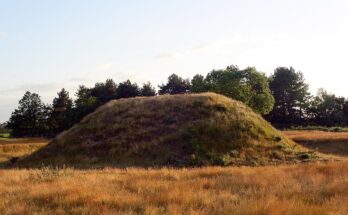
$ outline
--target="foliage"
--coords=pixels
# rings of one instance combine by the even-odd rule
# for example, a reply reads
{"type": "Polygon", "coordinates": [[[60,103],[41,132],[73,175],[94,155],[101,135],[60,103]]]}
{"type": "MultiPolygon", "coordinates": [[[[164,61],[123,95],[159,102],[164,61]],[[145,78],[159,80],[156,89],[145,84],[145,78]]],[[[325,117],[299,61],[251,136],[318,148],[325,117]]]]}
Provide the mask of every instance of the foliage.
{"type": "Polygon", "coordinates": [[[209,91],[221,94],[237,100],[241,101],[250,107],[256,112],[262,114],[266,114],[270,112],[273,107],[274,101],[273,97],[269,88],[267,79],[265,75],[257,71],[255,68],[249,67],[241,71],[237,66],[230,66],[223,70],[214,70],[207,75],[204,81],[202,81],[201,77],[197,76],[194,82],[194,89],[205,89],[209,91]]]}
{"type": "Polygon", "coordinates": [[[115,82],[111,79],[108,79],[104,82],[106,83],[96,83],[94,87],[95,88],[90,89],[90,95],[91,97],[95,97],[98,104],[99,105],[100,105],[104,104],[111,100],[116,98],[117,92],[117,86],[115,82]]]}
{"type": "Polygon", "coordinates": [[[126,81],[121,83],[120,83],[117,88],[116,93],[116,97],[117,99],[124,98],[128,98],[133,97],[140,96],[141,93],[139,88],[137,84],[135,83],[133,83],[129,80],[126,81]]]}
{"type": "Polygon", "coordinates": [[[7,123],[0,123],[0,134],[4,134],[9,133],[11,132],[9,128],[8,127],[7,123]]]}
{"type": "Polygon", "coordinates": [[[322,89],[320,89],[317,95],[313,99],[310,104],[309,111],[311,119],[315,124],[327,126],[343,126],[347,125],[348,115],[348,102],[345,98],[341,97],[337,97],[333,94],[331,94],[322,89]]]}
{"type": "MultiPolygon", "coordinates": [[[[233,65],[221,70],[213,70],[205,76],[197,74],[191,80],[182,78],[175,74],[170,75],[166,83],[159,86],[158,94],[175,94],[194,93],[215,92],[243,102],[257,113],[261,114],[276,127],[285,128],[300,126],[334,126],[343,127],[348,125],[348,100],[342,97],[338,97],[323,90],[319,91],[318,96],[311,96],[302,73],[297,71],[293,68],[281,67],[276,68],[273,74],[268,78],[262,73],[251,67],[242,70],[233,65]]],[[[38,104],[36,117],[31,121],[22,116],[24,110],[15,110],[10,119],[14,134],[20,136],[36,136],[40,135],[53,136],[81,121],[84,117],[93,112],[99,107],[111,100],[141,96],[145,97],[157,95],[156,90],[149,81],[140,87],[135,83],[129,80],[116,84],[112,79],[108,79],[104,82],[98,82],[92,87],[80,86],[75,94],[76,98],[73,102],[64,88],[53,101],[52,106],[38,104]]],[[[0,126],[0,130],[5,128],[0,126]]]]}
{"type": "Polygon", "coordinates": [[[208,92],[209,90],[205,79],[203,75],[198,74],[194,76],[191,81],[191,86],[190,91],[193,93],[197,93],[208,92]]]}
{"type": "Polygon", "coordinates": [[[71,127],[73,122],[70,120],[70,116],[72,113],[72,108],[73,102],[72,100],[69,96],[69,92],[67,92],[64,88],[59,92],[57,93],[58,97],[54,98],[53,100],[52,111],[49,118],[49,123],[50,129],[53,135],[57,134],[61,132],[66,129],[71,127]]]}
{"type": "Polygon", "coordinates": [[[190,88],[190,81],[182,78],[175,74],[173,74],[168,77],[168,80],[166,84],[163,84],[159,86],[159,93],[160,95],[167,94],[177,94],[188,93],[190,88]]]}
{"type": "Polygon", "coordinates": [[[308,86],[305,82],[303,74],[300,72],[296,72],[294,68],[278,67],[270,78],[269,86],[275,99],[275,104],[273,109],[267,117],[271,122],[279,126],[284,126],[297,125],[303,123],[306,116],[306,111],[308,107],[309,103],[310,95],[308,91],[308,86]]]}
{"type": "Polygon", "coordinates": [[[51,108],[43,104],[38,94],[27,91],[23,97],[19,102],[19,106],[12,114],[10,119],[8,123],[8,127],[12,130],[12,135],[16,137],[19,136],[39,136],[47,134],[49,128],[48,124],[48,120],[51,108]]]}
{"type": "Polygon", "coordinates": [[[152,83],[148,82],[146,84],[145,82],[140,90],[140,95],[143,96],[147,97],[148,96],[155,96],[157,94],[155,88],[150,84],[152,83]]]}

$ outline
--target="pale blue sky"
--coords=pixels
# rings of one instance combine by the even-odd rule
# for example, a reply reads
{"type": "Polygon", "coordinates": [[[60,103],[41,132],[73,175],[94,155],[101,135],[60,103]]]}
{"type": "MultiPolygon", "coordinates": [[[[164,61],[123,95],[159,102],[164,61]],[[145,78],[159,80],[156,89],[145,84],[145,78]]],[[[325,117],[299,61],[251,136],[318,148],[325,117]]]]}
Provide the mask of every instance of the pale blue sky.
{"type": "Polygon", "coordinates": [[[50,102],[58,90],[65,86],[72,96],[80,83],[91,86],[96,82],[111,78],[118,82],[130,79],[140,83],[150,81],[156,86],[165,80],[173,72],[185,77],[191,77],[197,73],[205,74],[214,69],[223,68],[231,64],[235,64],[242,68],[248,66],[253,66],[269,75],[278,66],[292,66],[303,72],[314,93],[320,86],[335,94],[348,97],[348,88],[346,70],[348,43],[348,1],[342,0],[211,0],[127,0],[121,1],[53,0],[0,0],[0,121],[6,121],[26,90],[39,93],[45,102],[50,102]]]}

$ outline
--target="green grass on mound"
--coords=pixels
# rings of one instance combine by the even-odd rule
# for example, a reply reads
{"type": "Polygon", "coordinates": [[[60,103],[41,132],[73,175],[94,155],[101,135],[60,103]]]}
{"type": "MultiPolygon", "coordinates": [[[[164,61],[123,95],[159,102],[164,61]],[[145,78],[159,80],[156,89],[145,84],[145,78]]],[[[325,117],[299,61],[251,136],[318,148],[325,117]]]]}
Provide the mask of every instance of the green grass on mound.
{"type": "Polygon", "coordinates": [[[0,138],[10,138],[11,134],[10,136],[10,133],[0,133],[0,138]]]}
{"type": "Polygon", "coordinates": [[[177,95],[169,95],[153,97],[141,97],[111,101],[86,117],[78,124],[69,130],[61,134],[42,149],[28,157],[18,161],[18,166],[29,167],[47,165],[62,165],[78,167],[92,167],[115,166],[121,167],[130,166],[192,166],[215,165],[259,165],[296,162],[302,160],[316,159],[317,155],[291,141],[275,129],[259,115],[241,103],[220,95],[211,93],[203,94],[177,95]]]}

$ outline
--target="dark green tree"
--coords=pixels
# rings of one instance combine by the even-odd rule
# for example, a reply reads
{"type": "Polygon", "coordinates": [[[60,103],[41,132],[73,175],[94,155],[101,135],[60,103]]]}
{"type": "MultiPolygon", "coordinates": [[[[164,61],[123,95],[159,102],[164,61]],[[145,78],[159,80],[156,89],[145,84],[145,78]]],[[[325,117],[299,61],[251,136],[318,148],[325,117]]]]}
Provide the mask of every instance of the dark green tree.
{"type": "Polygon", "coordinates": [[[166,84],[163,84],[159,86],[159,93],[160,95],[167,94],[179,94],[188,93],[190,89],[190,81],[182,78],[175,74],[173,74],[168,77],[168,80],[166,84]]]}
{"type": "Polygon", "coordinates": [[[139,88],[137,84],[135,83],[133,83],[129,80],[126,81],[119,84],[116,91],[116,97],[117,99],[124,98],[128,98],[133,97],[140,96],[141,93],[139,88]]]}
{"type": "Polygon", "coordinates": [[[317,95],[312,99],[310,103],[309,114],[308,114],[313,124],[324,126],[346,126],[348,118],[347,111],[348,113],[348,103],[345,98],[341,97],[337,97],[333,94],[331,94],[324,90],[320,88],[317,95]]]}
{"type": "Polygon", "coordinates": [[[207,92],[209,90],[206,82],[204,76],[203,76],[199,74],[198,74],[196,75],[195,75],[191,81],[191,85],[190,90],[192,93],[198,93],[207,92]]]}
{"type": "Polygon", "coordinates": [[[76,93],[76,98],[74,107],[72,111],[73,114],[70,117],[69,121],[71,121],[74,125],[74,123],[78,123],[83,117],[92,112],[98,107],[98,102],[96,97],[92,96],[92,89],[89,88],[83,85],[80,85],[76,93]]]}
{"type": "Polygon", "coordinates": [[[69,92],[67,92],[64,88],[59,92],[57,93],[58,97],[54,98],[53,101],[52,108],[52,112],[49,120],[50,124],[50,130],[52,131],[52,135],[58,134],[59,133],[66,129],[70,128],[72,125],[73,121],[71,118],[73,101],[72,100],[69,96],[69,92]]]}
{"type": "Polygon", "coordinates": [[[294,68],[278,67],[280,68],[275,69],[274,74],[270,78],[270,88],[274,97],[276,102],[272,111],[266,118],[270,120],[274,124],[280,126],[286,126],[304,124],[306,117],[306,111],[308,108],[310,97],[309,88],[305,81],[303,74],[300,72],[296,72],[294,68]]]}
{"type": "Polygon", "coordinates": [[[38,94],[27,91],[19,102],[19,106],[12,114],[8,123],[8,127],[12,130],[12,136],[18,137],[25,136],[41,136],[46,135],[49,129],[48,124],[48,118],[50,114],[51,109],[43,104],[38,94]]]}
{"type": "Polygon", "coordinates": [[[208,74],[205,80],[207,87],[208,91],[218,93],[229,97],[233,99],[241,101],[250,107],[256,112],[261,114],[265,114],[269,113],[272,109],[274,104],[274,99],[269,88],[267,77],[262,73],[258,72],[255,68],[250,67],[242,70],[235,66],[230,66],[223,70],[214,70],[208,74]]]}
{"type": "Polygon", "coordinates": [[[140,91],[140,95],[143,96],[154,96],[156,95],[156,91],[154,87],[153,88],[150,82],[146,83],[144,83],[140,91]]]}
{"type": "Polygon", "coordinates": [[[116,98],[117,85],[116,84],[112,79],[108,79],[104,82],[106,83],[96,83],[94,87],[95,88],[92,88],[90,93],[92,97],[94,97],[97,99],[98,105],[101,105],[106,103],[111,100],[116,98]]]}

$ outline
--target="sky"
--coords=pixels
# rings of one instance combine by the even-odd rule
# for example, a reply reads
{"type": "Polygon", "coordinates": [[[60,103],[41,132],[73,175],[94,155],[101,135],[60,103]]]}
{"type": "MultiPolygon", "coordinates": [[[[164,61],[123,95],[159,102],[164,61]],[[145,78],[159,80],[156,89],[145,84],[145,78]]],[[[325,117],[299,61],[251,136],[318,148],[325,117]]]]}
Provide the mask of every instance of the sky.
{"type": "Polygon", "coordinates": [[[205,75],[213,69],[222,69],[231,64],[244,68],[250,65],[269,76],[279,66],[293,67],[303,73],[312,93],[315,94],[319,87],[337,95],[348,97],[347,71],[346,67],[348,46],[348,1],[344,0],[172,0],[61,0],[57,1],[49,0],[0,0],[0,122],[8,121],[11,113],[18,105],[19,100],[27,90],[38,93],[45,103],[51,103],[57,92],[64,86],[73,97],[79,85],[93,86],[95,82],[99,82],[111,77],[116,83],[129,79],[140,84],[149,81],[156,86],[164,82],[170,74],[175,73],[185,78],[191,78],[197,73],[205,75]]]}

